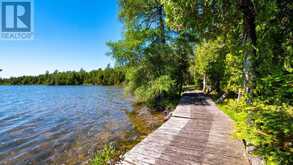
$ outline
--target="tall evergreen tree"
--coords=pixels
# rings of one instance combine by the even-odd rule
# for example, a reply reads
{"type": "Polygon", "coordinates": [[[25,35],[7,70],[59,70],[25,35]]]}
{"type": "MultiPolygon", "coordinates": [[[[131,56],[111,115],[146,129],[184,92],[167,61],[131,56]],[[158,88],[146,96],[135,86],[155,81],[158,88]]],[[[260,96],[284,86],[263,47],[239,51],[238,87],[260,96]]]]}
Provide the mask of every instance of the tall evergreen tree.
{"type": "Polygon", "coordinates": [[[184,77],[188,69],[188,65],[189,63],[187,55],[192,55],[192,53],[188,52],[190,49],[186,42],[181,42],[182,39],[178,33],[172,33],[166,24],[164,7],[159,0],[150,0],[146,1],[142,0],[120,0],[120,12],[119,16],[125,26],[124,39],[117,42],[109,42],[108,44],[111,49],[110,55],[111,55],[115,58],[118,65],[122,65],[127,67],[127,75],[126,73],[127,89],[136,96],[138,101],[144,102],[151,106],[159,107],[163,107],[166,99],[169,100],[173,97],[180,95],[184,81],[184,77]]]}

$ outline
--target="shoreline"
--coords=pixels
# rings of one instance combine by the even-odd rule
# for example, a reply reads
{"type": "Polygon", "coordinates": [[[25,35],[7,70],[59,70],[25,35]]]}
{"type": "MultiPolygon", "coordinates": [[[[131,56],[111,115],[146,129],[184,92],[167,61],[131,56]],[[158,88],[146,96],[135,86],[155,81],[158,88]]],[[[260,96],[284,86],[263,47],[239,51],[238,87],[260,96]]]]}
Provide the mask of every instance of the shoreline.
{"type": "MultiPolygon", "coordinates": [[[[95,134],[91,139],[95,140],[90,148],[86,147],[88,139],[83,139],[83,135],[76,135],[78,140],[74,141],[74,142],[67,145],[64,149],[63,153],[57,153],[50,156],[52,153],[51,151],[45,152],[40,153],[42,157],[30,160],[34,164],[41,158],[46,158],[46,156],[49,156],[47,160],[46,160],[49,164],[54,163],[74,164],[74,163],[78,162],[82,164],[90,164],[94,158],[97,152],[101,151],[105,145],[110,144],[115,146],[116,152],[114,157],[113,155],[113,160],[119,160],[119,157],[125,153],[164,123],[165,119],[165,113],[161,111],[157,111],[153,109],[148,108],[144,105],[135,103],[134,98],[130,96],[126,96],[125,93],[123,97],[130,101],[132,106],[132,110],[131,111],[120,109],[125,114],[128,121],[129,125],[128,129],[120,130],[116,130],[120,125],[115,125],[115,121],[109,121],[102,127],[100,131],[95,134]]],[[[119,88],[124,89],[120,86],[115,86],[93,85],[65,85],[67,86],[59,85],[54,86],[46,85],[5,85],[4,88],[14,87],[18,88],[27,87],[32,87],[34,86],[42,88],[45,87],[70,87],[88,87],[93,86],[102,87],[119,88]]],[[[42,148],[48,148],[50,143],[49,141],[40,144],[42,148]]],[[[35,155],[29,155],[33,157],[35,155]]]]}
{"type": "Polygon", "coordinates": [[[0,120],[2,124],[1,127],[3,134],[1,137],[1,148],[3,152],[0,156],[1,163],[8,164],[26,163],[35,164],[84,164],[89,161],[98,149],[110,140],[115,141],[118,139],[132,129],[132,124],[128,118],[127,112],[134,111],[132,99],[126,98],[122,89],[114,87],[106,87],[102,86],[94,87],[88,87],[84,86],[76,87],[67,87],[29,86],[21,86],[17,87],[13,86],[7,87],[0,88],[2,96],[1,111],[2,116],[0,120]]]}
{"type": "Polygon", "coordinates": [[[95,159],[99,159],[104,156],[102,155],[105,150],[112,150],[113,152],[110,156],[110,160],[101,160],[111,164],[112,164],[119,161],[124,154],[133,148],[133,147],[158,128],[165,122],[165,114],[162,112],[160,112],[150,109],[143,105],[134,104],[133,107],[134,107],[133,111],[129,112],[127,112],[127,115],[129,119],[133,126],[133,130],[126,132],[124,132],[123,138],[112,141],[111,140],[105,143],[105,145],[98,149],[97,152],[93,158],[87,162],[86,163],[93,165],[99,164],[98,163],[94,163],[95,159]]]}

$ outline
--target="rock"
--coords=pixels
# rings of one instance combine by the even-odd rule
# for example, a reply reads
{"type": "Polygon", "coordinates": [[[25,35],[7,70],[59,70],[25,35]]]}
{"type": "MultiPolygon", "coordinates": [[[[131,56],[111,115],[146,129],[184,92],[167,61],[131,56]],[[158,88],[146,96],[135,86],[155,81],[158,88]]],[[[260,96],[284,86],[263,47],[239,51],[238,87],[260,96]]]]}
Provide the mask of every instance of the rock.
{"type": "Polygon", "coordinates": [[[265,161],[260,157],[257,157],[252,155],[254,150],[255,150],[255,147],[249,144],[250,145],[246,147],[246,151],[248,159],[251,165],[265,165],[265,161]]]}
{"type": "Polygon", "coordinates": [[[249,160],[251,165],[265,165],[265,164],[264,160],[258,157],[249,156],[249,160]]]}
{"type": "Polygon", "coordinates": [[[164,121],[165,121],[169,120],[172,116],[172,113],[168,112],[169,111],[164,111],[164,116],[165,114],[164,121]]]}

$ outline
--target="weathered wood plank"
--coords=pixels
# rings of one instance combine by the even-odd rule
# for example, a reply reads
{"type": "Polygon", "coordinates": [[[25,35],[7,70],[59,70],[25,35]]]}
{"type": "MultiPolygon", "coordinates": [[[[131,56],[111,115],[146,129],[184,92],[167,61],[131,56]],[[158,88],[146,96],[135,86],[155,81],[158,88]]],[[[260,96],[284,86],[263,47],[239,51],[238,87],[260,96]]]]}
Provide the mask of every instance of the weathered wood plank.
{"type": "Polygon", "coordinates": [[[242,143],[230,137],[233,130],[233,121],[222,112],[218,110],[213,102],[202,94],[198,93],[186,93],[182,98],[179,105],[175,109],[171,118],[159,128],[134,147],[134,148],[124,155],[124,160],[116,164],[123,165],[169,165],[179,164],[186,165],[190,164],[194,165],[201,164],[211,165],[218,164],[231,165],[229,164],[245,165],[249,163],[244,155],[244,149],[242,143]]]}

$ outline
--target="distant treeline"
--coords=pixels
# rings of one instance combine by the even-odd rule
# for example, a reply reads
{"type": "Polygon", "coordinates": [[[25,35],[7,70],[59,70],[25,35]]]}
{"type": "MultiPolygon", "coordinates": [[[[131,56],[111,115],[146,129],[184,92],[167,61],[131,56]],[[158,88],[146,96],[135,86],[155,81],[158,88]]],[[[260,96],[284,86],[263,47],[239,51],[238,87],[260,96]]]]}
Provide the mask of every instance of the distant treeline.
{"type": "Polygon", "coordinates": [[[14,77],[3,79],[0,78],[0,85],[119,85],[125,80],[125,76],[122,68],[114,68],[106,67],[108,68],[95,70],[88,72],[82,69],[79,71],[74,71],[60,72],[57,70],[52,73],[48,71],[44,74],[36,76],[28,76],[14,77]]]}

